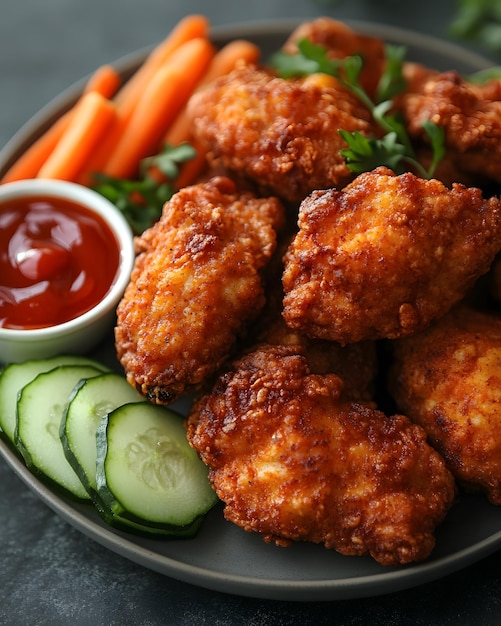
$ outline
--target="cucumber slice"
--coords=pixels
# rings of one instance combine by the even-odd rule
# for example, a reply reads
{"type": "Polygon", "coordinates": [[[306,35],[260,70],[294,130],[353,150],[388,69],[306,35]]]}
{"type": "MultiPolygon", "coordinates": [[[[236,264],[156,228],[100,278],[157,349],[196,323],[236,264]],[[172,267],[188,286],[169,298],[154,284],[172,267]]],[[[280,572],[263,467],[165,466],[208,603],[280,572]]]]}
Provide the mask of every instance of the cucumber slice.
{"type": "Polygon", "coordinates": [[[68,461],[98,508],[102,508],[97,492],[96,475],[96,431],[102,417],[123,404],[144,401],[135,389],[119,374],[109,372],[98,376],[81,380],[72,391],[60,427],[60,437],[65,455],[68,461]]]}
{"type": "Polygon", "coordinates": [[[90,365],[103,371],[109,369],[90,358],[71,355],[61,355],[52,358],[27,361],[23,363],[13,363],[6,366],[0,373],[0,429],[11,443],[15,444],[16,412],[16,407],[19,391],[28,383],[41,373],[62,365],[90,365]]]}
{"type": "Polygon", "coordinates": [[[148,524],[131,520],[111,511],[105,510],[101,514],[105,522],[118,530],[152,538],[165,539],[186,539],[193,538],[197,533],[203,521],[203,516],[199,517],[190,524],[185,526],[175,526],[148,524]]]}
{"type": "Polygon", "coordinates": [[[99,494],[110,510],[119,517],[147,526],[164,526],[173,530],[177,527],[186,527],[205,514],[218,500],[209,482],[207,468],[187,441],[183,417],[169,409],[146,403],[134,403],[125,405],[113,411],[103,418],[96,432],[97,456],[96,478],[99,494]]]}
{"type": "Polygon", "coordinates": [[[103,372],[90,365],[66,365],[41,373],[21,389],[17,404],[17,418],[15,436],[15,444],[31,471],[61,487],[76,498],[88,500],[89,496],[87,492],[65,456],[59,435],[60,425],[65,408],[72,390],[81,379],[98,375],[103,372]]]}

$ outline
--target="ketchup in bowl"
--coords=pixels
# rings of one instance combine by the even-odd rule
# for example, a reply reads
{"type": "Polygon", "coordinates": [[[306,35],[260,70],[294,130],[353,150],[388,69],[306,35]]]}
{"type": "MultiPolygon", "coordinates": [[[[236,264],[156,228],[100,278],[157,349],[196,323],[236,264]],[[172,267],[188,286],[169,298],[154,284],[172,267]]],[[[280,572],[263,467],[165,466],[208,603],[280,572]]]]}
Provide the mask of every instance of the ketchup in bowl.
{"type": "Polygon", "coordinates": [[[15,329],[32,329],[49,327],[74,319],[92,308],[106,295],[115,279],[120,263],[120,249],[116,236],[102,217],[76,202],[63,197],[41,195],[7,199],[0,202],[0,327],[15,329]]]}

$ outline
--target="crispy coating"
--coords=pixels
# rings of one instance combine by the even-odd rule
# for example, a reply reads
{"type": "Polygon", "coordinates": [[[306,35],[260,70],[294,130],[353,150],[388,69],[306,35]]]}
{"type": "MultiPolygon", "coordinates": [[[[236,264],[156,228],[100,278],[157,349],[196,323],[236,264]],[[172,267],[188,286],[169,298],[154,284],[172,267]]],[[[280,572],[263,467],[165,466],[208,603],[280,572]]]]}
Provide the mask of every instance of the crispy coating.
{"type": "Polygon", "coordinates": [[[346,24],[328,17],[321,17],[311,21],[303,22],[293,31],[283,47],[286,52],[293,54],[297,52],[297,44],[302,38],[306,38],[315,44],[323,46],[327,51],[328,58],[335,59],[341,59],[349,56],[358,55],[363,58],[363,65],[359,78],[360,84],[374,101],[379,80],[386,63],[385,47],[381,39],[364,35],[355,31],[346,24]]]}
{"type": "Polygon", "coordinates": [[[373,402],[375,390],[374,385],[378,370],[378,362],[375,342],[369,341],[359,342],[343,346],[336,342],[319,339],[313,339],[288,327],[281,316],[277,316],[262,334],[260,346],[265,345],[287,346],[306,358],[310,371],[315,374],[336,374],[343,380],[343,393],[348,397],[354,400],[368,402],[373,402]]]}
{"type": "Polygon", "coordinates": [[[259,199],[248,193],[239,193],[231,180],[220,177],[206,183],[184,188],[165,204],[161,219],[137,241],[139,254],[126,292],[117,310],[116,342],[117,354],[130,383],[150,400],[160,404],[170,403],[180,395],[197,389],[227,358],[238,336],[245,331],[247,323],[258,314],[264,303],[263,289],[260,272],[271,256],[276,246],[276,229],[281,227],[284,219],[284,208],[276,198],[259,199]]]}
{"type": "Polygon", "coordinates": [[[367,109],[352,95],[327,76],[315,76],[300,80],[283,80],[261,69],[244,66],[219,79],[192,97],[189,104],[189,111],[192,118],[194,135],[208,151],[208,159],[212,166],[221,166],[255,183],[261,191],[274,193],[286,201],[299,202],[313,189],[344,185],[353,177],[339,151],[347,146],[339,133],[340,128],[370,135],[370,116],[367,109]]]}
{"type": "Polygon", "coordinates": [[[390,376],[390,388],[400,410],[405,411],[410,418],[425,429],[432,444],[443,456],[448,466],[460,484],[470,490],[481,490],[493,504],[501,505],[501,317],[460,306],[422,333],[393,343],[394,362],[390,376]]]}
{"type": "Polygon", "coordinates": [[[342,191],[334,190],[313,192],[301,205],[299,216],[299,231],[287,251],[283,278],[284,292],[284,319],[289,326],[313,337],[335,340],[342,344],[372,339],[403,337],[419,331],[444,314],[463,297],[477,277],[487,272],[501,244],[500,201],[496,198],[484,199],[479,189],[464,187],[458,184],[449,189],[437,180],[423,180],[410,173],[395,176],[390,170],[379,168],[372,172],[362,174],[342,191]]]}
{"type": "Polygon", "coordinates": [[[378,357],[375,342],[367,341],[342,346],[337,342],[311,338],[287,326],[282,316],[282,308],[283,292],[281,284],[283,269],[282,257],[288,241],[283,241],[279,245],[266,269],[266,283],[265,287],[266,303],[260,315],[251,326],[245,351],[251,352],[264,345],[273,345],[295,347],[295,351],[306,358],[309,370],[315,374],[336,374],[343,380],[343,394],[354,400],[373,402],[375,391],[375,380],[378,373],[378,357]]]}
{"type": "Polygon", "coordinates": [[[188,421],[188,439],[210,469],[209,477],[218,495],[225,504],[224,517],[246,530],[260,533],[264,539],[286,547],[294,541],[321,543],[346,555],[370,554],[382,565],[397,565],[425,559],[434,547],[434,532],[453,502],[455,491],[454,481],[439,454],[427,444],[424,431],[403,416],[386,417],[382,412],[342,398],[342,380],[335,376],[310,374],[305,358],[296,354],[293,348],[274,346],[251,353],[234,364],[234,370],[221,376],[213,391],[199,399],[188,421]]]}
{"type": "Polygon", "coordinates": [[[501,81],[492,81],[481,87],[467,82],[456,71],[433,74],[429,79],[414,85],[402,99],[400,104],[409,133],[411,137],[424,142],[429,142],[422,127],[423,122],[430,120],[444,129],[447,155],[459,169],[484,179],[501,182],[501,171],[498,164],[501,158],[501,81]]]}

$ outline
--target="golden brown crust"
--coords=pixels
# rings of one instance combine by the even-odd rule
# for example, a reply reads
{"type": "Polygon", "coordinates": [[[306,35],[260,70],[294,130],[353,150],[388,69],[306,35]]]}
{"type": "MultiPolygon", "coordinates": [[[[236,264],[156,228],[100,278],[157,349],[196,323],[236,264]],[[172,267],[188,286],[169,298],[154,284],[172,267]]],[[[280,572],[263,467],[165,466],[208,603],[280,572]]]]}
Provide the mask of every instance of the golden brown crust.
{"type": "Polygon", "coordinates": [[[466,81],[455,71],[434,74],[427,80],[411,89],[401,100],[401,108],[410,136],[421,141],[427,141],[422,125],[426,120],[430,120],[444,129],[447,158],[451,159],[459,169],[477,176],[482,180],[488,178],[501,183],[501,172],[499,166],[501,155],[501,102],[499,98],[501,94],[501,81],[491,81],[482,87],[478,87],[466,81]]]}
{"type": "Polygon", "coordinates": [[[461,484],[469,489],[484,491],[493,504],[501,505],[501,416],[500,409],[501,387],[501,317],[460,306],[422,333],[393,343],[394,362],[390,378],[390,387],[399,408],[425,429],[431,442],[444,457],[449,468],[461,484]]]}
{"type": "Polygon", "coordinates": [[[282,316],[283,291],[281,287],[281,278],[283,271],[283,263],[282,258],[289,240],[284,240],[280,245],[266,269],[266,284],[265,289],[266,303],[261,313],[252,325],[248,335],[248,340],[243,348],[248,353],[263,345],[280,345],[295,349],[296,353],[304,356],[307,360],[309,370],[315,374],[336,374],[344,381],[343,393],[351,399],[368,402],[374,402],[375,382],[378,371],[378,359],[375,341],[360,342],[342,346],[337,342],[311,338],[302,333],[287,326],[282,316]]]}
{"type": "Polygon", "coordinates": [[[183,189],[166,204],[161,219],[136,242],[139,253],[128,287],[117,311],[116,341],[117,355],[131,384],[152,401],[162,404],[170,403],[180,395],[197,389],[227,358],[239,334],[243,333],[249,321],[257,315],[265,302],[260,272],[271,256],[276,246],[276,229],[283,225],[284,213],[282,205],[274,198],[259,199],[248,193],[240,194],[228,178],[215,178],[208,182],[183,189]]]}
{"type": "Polygon", "coordinates": [[[355,55],[361,56],[363,60],[363,66],[359,78],[361,84],[369,95],[375,100],[376,89],[386,62],[385,48],[382,39],[360,34],[342,22],[326,17],[321,17],[316,19],[302,23],[293,31],[283,47],[286,52],[293,54],[297,51],[297,42],[303,38],[307,38],[312,42],[326,48],[328,58],[339,59],[355,55]]]}
{"type": "Polygon", "coordinates": [[[361,175],[342,191],[333,190],[313,192],[302,204],[299,215],[299,231],[286,253],[284,276],[284,318],[288,325],[313,337],[334,340],[342,344],[373,339],[402,337],[417,332],[444,314],[461,299],[476,279],[487,271],[501,245],[500,201],[496,198],[484,199],[480,190],[455,184],[450,190],[437,180],[423,180],[409,173],[397,176],[384,167],[361,175]]]}
{"type": "Polygon", "coordinates": [[[188,422],[188,439],[210,469],[210,478],[216,491],[225,504],[224,517],[248,531],[260,532],[264,539],[287,547],[292,541],[311,541],[348,555],[370,554],[383,565],[397,565],[425,559],[434,547],[434,531],[453,502],[455,491],[454,481],[440,456],[427,444],[424,431],[402,416],[389,417],[365,405],[346,400],[343,395],[343,383],[337,375],[311,375],[305,358],[296,354],[294,348],[272,346],[249,354],[234,364],[234,370],[220,377],[212,392],[198,400],[188,422]]]}
{"type": "Polygon", "coordinates": [[[311,77],[304,80],[284,80],[262,70],[246,66],[239,68],[193,96],[189,104],[195,136],[208,150],[208,158],[213,166],[221,166],[253,181],[263,191],[272,193],[288,201],[299,202],[313,189],[344,185],[353,177],[339,151],[347,146],[339,133],[340,128],[365,134],[370,133],[369,114],[357,99],[332,80],[317,80],[311,77]]]}

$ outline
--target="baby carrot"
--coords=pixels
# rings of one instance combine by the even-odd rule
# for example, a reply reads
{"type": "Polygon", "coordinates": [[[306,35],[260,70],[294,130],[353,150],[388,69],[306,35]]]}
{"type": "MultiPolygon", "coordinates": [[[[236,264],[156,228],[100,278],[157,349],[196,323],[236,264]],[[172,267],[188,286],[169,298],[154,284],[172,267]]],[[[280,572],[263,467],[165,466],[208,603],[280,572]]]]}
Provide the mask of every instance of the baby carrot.
{"type": "Polygon", "coordinates": [[[71,116],[72,110],[61,117],[42,135],[33,143],[29,147],[15,162],[8,170],[2,178],[0,183],[14,182],[12,181],[27,179],[36,177],[40,169],[53,151],[66,130],[71,120],[71,116]]]}
{"type": "Polygon", "coordinates": [[[116,108],[112,102],[100,94],[94,91],[86,94],[81,98],[77,105],[66,129],[53,151],[37,173],[39,178],[54,178],[75,181],[86,160],[103,136],[116,114],[116,108]]]}
{"type": "Polygon", "coordinates": [[[249,41],[241,39],[231,41],[223,47],[215,54],[214,58],[209,67],[207,72],[201,82],[201,85],[206,85],[221,76],[230,72],[241,62],[248,64],[253,64],[257,63],[260,57],[260,50],[258,46],[249,41]]]}
{"type": "Polygon", "coordinates": [[[155,74],[172,54],[176,50],[188,41],[201,37],[207,37],[209,28],[208,19],[204,16],[195,14],[187,16],[179,21],[167,37],[156,46],[140,67],[118,92],[115,99],[119,113],[126,119],[130,117],[140,98],[155,74]]]}
{"type": "Polygon", "coordinates": [[[93,152],[86,161],[77,178],[77,182],[85,186],[91,186],[95,184],[96,180],[94,176],[97,173],[105,173],[106,164],[125,131],[128,123],[117,111],[115,118],[112,121],[106,133],[93,152]]]}
{"type": "Polygon", "coordinates": [[[117,92],[122,80],[117,71],[110,65],[105,64],[99,67],[91,76],[85,85],[83,94],[94,91],[102,95],[107,98],[112,98],[117,92]]]}
{"type": "MultiPolygon", "coordinates": [[[[233,40],[227,44],[216,53],[209,66],[206,72],[197,86],[197,90],[202,88],[214,80],[228,73],[235,68],[239,62],[244,62],[250,64],[255,63],[259,60],[260,52],[258,46],[246,40],[233,40]]],[[[192,124],[187,112],[184,108],[168,130],[163,142],[173,145],[178,145],[183,142],[189,140],[192,124]]]]}
{"type": "Polygon", "coordinates": [[[131,117],[127,122],[118,142],[102,170],[103,174],[121,178],[130,178],[136,172],[139,161],[157,150],[169,126],[186,103],[208,66],[214,55],[214,48],[207,38],[201,37],[186,42],[175,51],[164,65],[158,69],[145,89],[131,117]]]}
{"type": "MultiPolygon", "coordinates": [[[[77,105],[74,105],[71,109],[55,121],[39,138],[35,140],[15,162],[1,179],[1,183],[36,177],[40,169],[52,152],[68,127],[77,105]]],[[[121,80],[120,76],[111,65],[102,65],[91,75],[84,88],[83,94],[91,92],[99,93],[105,97],[112,97],[119,87],[121,80]]]]}
{"type": "Polygon", "coordinates": [[[202,172],[207,164],[205,151],[193,141],[190,143],[195,146],[197,150],[197,155],[192,159],[182,164],[179,174],[175,181],[175,188],[180,189],[187,186],[193,184],[202,172]]]}

